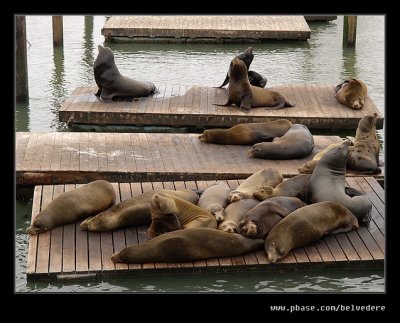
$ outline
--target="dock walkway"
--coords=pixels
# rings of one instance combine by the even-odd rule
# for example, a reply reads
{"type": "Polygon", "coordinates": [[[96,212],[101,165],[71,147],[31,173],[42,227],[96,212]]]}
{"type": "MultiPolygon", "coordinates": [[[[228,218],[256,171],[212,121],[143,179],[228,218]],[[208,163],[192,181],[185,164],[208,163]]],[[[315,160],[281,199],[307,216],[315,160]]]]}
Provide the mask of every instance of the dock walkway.
{"type": "MultiPolygon", "coordinates": [[[[74,278],[101,276],[164,274],[241,271],[311,270],[325,268],[335,269],[342,268],[383,268],[385,255],[385,202],[383,188],[371,177],[347,177],[347,184],[364,192],[373,204],[371,225],[370,229],[362,227],[355,231],[326,236],[322,239],[306,247],[293,250],[285,257],[273,265],[268,262],[264,249],[234,257],[216,258],[198,261],[181,263],[116,264],[111,261],[111,255],[128,245],[144,243],[147,239],[146,226],[128,227],[101,233],[81,231],[79,226],[81,221],[54,228],[50,231],[29,237],[29,246],[26,272],[28,280],[74,278]]],[[[203,189],[214,181],[187,181],[177,182],[113,183],[117,196],[117,202],[127,199],[153,189],[165,188],[172,189],[203,189]]],[[[73,185],[48,185],[35,187],[32,211],[32,221],[38,212],[59,195],[77,186],[73,185]]],[[[241,181],[227,180],[228,185],[233,189],[237,187],[241,181]]]]}
{"type": "Polygon", "coordinates": [[[369,96],[366,98],[364,107],[359,110],[351,109],[337,102],[334,96],[334,85],[303,84],[299,85],[282,85],[269,88],[282,94],[288,101],[297,106],[276,110],[269,110],[265,108],[253,108],[247,115],[235,106],[217,106],[212,103],[223,104],[227,99],[227,90],[201,86],[159,86],[159,94],[129,102],[117,102],[103,103],[93,94],[97,91],[97,87],[78,87],[59,109],[59,120],[70,124],[115,125],[129,125],[144,126],[148,125],[163,126],[181,126],[202,128],[207,127],[231,127],[239,123],[260,122],[271,121],[284,118],[289,120],[293,123],[301,123],[312,129],[356,129],[361,118],[374,112],[378,113],[377,129],[383,129],[383,117],[369,96]]]}
{"type": "Polygon", "coordinates": [[[188,16],[176,15],[171,16],[161,15],[144,15],[142,16],[111,16],[106,22],[101,31],[104,36],[106,41],[123,42],[164,42],[211,43],[220,42],[218,43],[259,42],[274,39],[283,39],[306,40],[310,38],[311,31],[306,21],[303,16],[280,16],[238,15],[232,16],[222,15],[204,16],[192,15],[188,16]]]}

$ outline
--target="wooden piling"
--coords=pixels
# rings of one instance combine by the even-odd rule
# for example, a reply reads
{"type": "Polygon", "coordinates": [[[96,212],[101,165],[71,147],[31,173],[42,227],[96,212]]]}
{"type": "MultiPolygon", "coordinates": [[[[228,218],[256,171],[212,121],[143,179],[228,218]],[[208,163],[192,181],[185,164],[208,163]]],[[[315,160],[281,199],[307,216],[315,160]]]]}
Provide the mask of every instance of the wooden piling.
{"type": "Polygon", "coordinates": [[[343,29],[343,47],[355,47],[356,41],[357,18],[357,17],[358,16],[344,16],[343,29]]]}
{"type": "Polygon", "coordinates": [[[62,46],[63,44],[63,20],[62,16],[52,16],[53,37],[53,46],[62,46]]]}
{"type": "Polygon", "coordinates": [[[25,16],[16,16],[16,98],[17,102],[28,101],[29,97],[28,82],[27,55],[26,40],[26,21],[25,16]]]}

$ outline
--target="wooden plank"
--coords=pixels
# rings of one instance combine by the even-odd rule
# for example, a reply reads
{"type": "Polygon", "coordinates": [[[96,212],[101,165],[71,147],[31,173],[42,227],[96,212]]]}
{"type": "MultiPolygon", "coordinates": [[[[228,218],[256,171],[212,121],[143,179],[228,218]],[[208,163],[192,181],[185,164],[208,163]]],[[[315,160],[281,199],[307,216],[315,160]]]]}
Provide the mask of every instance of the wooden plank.
{"type": "MultiPolygon", "coordinates": [[[[29,235],[29,241],[27,261],[26,270],[27,275],[34,274],[36,270],[36,266],[37,250],[38,235],[29,235]]],[[[35,186],[33,200],[32,204],[31,223],[32,223],[37,215],[40,211],[41,207],[42,189],[42,186],[35,186]]]]}
{"type": "MultiPolygon", "coordinates": [[[[335,261],[335,259],[328,247],[326,242],[325,239],[319,239],[315,244],[315,246],[321,258],[321,261],[324,262],[331,262],[335,261]]],[[[344,255],[343,256],[343,260],[345,260],[346,259],[344,255]]]]}
{"type": "MultiPolygon", "coordinates": [[[[62,270],[62,266],[63,244],[63,226],[57,226],[51,230],[51,236],[50,240],[51,242],[50,247],[49,273],[60,273],[62,270]]],[[[53,191],[53,200],[59,196],[64,193],[64,185],[55,185],[53,191]]]]}
{"type": "Polygon", "coordinates": [[[380,184],[372,177],[364,177],[364,178],[373,190],[381,200],[383,202],[385,202],[385,197],[384,190],[380,184]]]}
{"type": "MultiPolygon", "coordinates": [[[[64,226],[63,231],[63,258],[62,256],[63,264],[63,273],[70,273],[76,271],[75,258],[75,223],[71,223],[64,226]]],[[[68,184],[70,185],[65,185],[64,191],[67,192],[76,188],[76,185],[72,184],[68,184]]]]}
{"type": "Polygon", "coordinates": [[[359,260],[360,258],[358,254],[348,239],[347,235],[344,233],[338,233],[340,234],[336,234],[335,237],[341,248],[346,256],[347,259],[351,261],[354,260],[359,260]]]}
{"type": "Polygon", "coordinates": [[[304,250],[310,262],[313,263],[322,262],[322,259],[320,255],[317,250],[315,245],[311,245],[304,247],[304,250]]]}
{"type": "Polygon", "coordinates": [[[293,249],[293,252],[297,262],[300,263],[306,263],[310,262],[309,258],[308,258],[306,253],[303,248],[295,248],[297,249],[293,249]]]}

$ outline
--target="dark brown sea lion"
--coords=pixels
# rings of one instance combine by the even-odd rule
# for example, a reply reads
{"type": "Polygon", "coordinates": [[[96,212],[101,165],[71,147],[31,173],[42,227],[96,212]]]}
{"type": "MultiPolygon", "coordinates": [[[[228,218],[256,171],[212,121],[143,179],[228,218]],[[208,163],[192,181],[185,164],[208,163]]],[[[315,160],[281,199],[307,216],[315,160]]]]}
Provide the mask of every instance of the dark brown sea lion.
{"type": "Polygon", "coordinates": [[[280,109],[286,107],[294,107],[278,92],[253,86],[249,82],[246,65],[241,60],[234,58],[231,63],[230,70],[230,75],[228,91],[228,101],[222,105],[227,106],[234,104],[240,108],[244,113],[249,113],[251,108],[262,107],[270,109],[280,109]]]}
{"type": "Polygon", "coordinates": [[[356,218],[349,209],[338,203],[330,201],[326,201],[302,207],[289,214],[275,225],[269,233],[265,241],[265,249],[268,259],[273,263],[287,255],[289,251],[296,248],[306,246],[320,239],[325,234],[347,231],[358,228],[358,223],[356,218]]]}
{"type": "Polygon", "coordinates": [[[215,218],[218,223],[224,220],[225,214],[224,210],[227,206],[229,202],[228,200],[228,196],[231,190],[229,186],[224,182],[218,182],[208,187],[204,191],[201,195],[197,205],[211,213],[215,218]]]}
{"type": "Polygon", "coordinates": [[[51,229],[57,226],[75,222],[80,219],[88,217],[108,209],[110,207],[115,203],[116,196],[114,188],[109,182],[102,180],[92,182],[70,191],[65,192],[56,198],[37,214],[28,230],[27,230],[29,234],[37,234],[51,229]]]}
{"type": "Polygon", "coordinates": [[[302,166],[303,167],[298,168],[299,173],[304,174],[312,174],[313,171],[315,167],[321,158],[325,153],[331,149],[340,145],[341,145],[341,142],[337,143],[335,143],[331,144],[327,147],[315,155],[311,161],[309,161],[302,166]]]}
{"type": "Polygon", "coordinates": [[[267,122],[239,124],[227,129],[210,129],[204,130],[203,134],[198,137],[201,142],[217,144],[232,145],[252,145],[259,142],[271,141],[276,137],[282,137],[293,125],[289,120],[283,119],[267,122]]]}
{"type": "Polygon", "coordinates": [[[363,117],[360,121],[357,128],[354,146],[350,152],[347,164],[347,168],[354,171],[371,174],[382,172],[379,166],[379,158],[380,144],[376,134],[376,129],[377,113],[372,113],[374,114],[363,117]]]}
{"type": "Polygon", "coordinates": [[[247,212],[258,204],[260,202],[251,198],[247,198],[249,199],[244,199],[237,202],[231,204],[226,207],[225,212],[225,219],[218,225],[218,229],[225,232],[230,233],[235,232],[237,226],[240,221],[247,212]]]}
{"type": "Polygon", "coordinates": [[[308,193],[308,198],[309,204],[326,201],[334,201],[340,203],[346,207],[358,218],[360,222],[368,226],[371,219],[370,213],[372,208],[372,204],[368,198],[364,196],[357,196],[351,197],[346,194],[345,187],[345,183],[346,165],[348,160],[350,140],[345,140],[340,146],[333,148],[324,154],[324,155],[316,166],[311,176],[308,193]]]}
{"type": "Polygon", "coordinates": [[[217,229],[217,223],[215,217],[202,208],[192,203],[171,194],[163,193],[155,193],[152,197],[150,210],[151,214],[152,222],[148,230],[149,237],[152,238],[161,234],[167,232],[168,228],[162,224],[165,220],[171,217],[171,215],[175,215],[179,221],[180,227],[176,225],[176,221],[172,220],[168,220],[168,227],[174,230],[178,230],[181,226],[182,229],[203,227],[217,229]]]}
{"type": "Polygon", "coordinates": [[[273,168],[266,168],[251,175],[245,180],[234,190],[229,193],[228,198],[230,203],[236,202],[243,199],[253,198],[253,193],[260,188],[267,186],[275,187],[275,186],[283,181],[283,177],[277,169],[273,168]]]}
{"type": "Polygon", "coordinates": [[[104,102],[110,102],[113,97],[128,97],[133,98],[149,96],[157,91],[155,85],[149,82],[145,82],[134,80],[120,74],[114,60],[114,56],[110,48],[99,45],[98,46],[99,53],[94,63],[94,78],[99,89],[95,95],[100,97],[100,100],[104,102]]]}
{"type": "Polygon", "coordinates": [[[254,71],[250,70],[248,72],[248,76],[250,84],[257,87],[263,88],[265,87],[267,83],[267,79],[258,73],[254,71]]]}
{"type": "Polygon", "coordinates": [[[113,254],[111,258],[112,262],[135,263],[172,262],[182,262],[199,260],[218,257],[231,257],[240,255],[249,252],[261,249],[264,243],[263,239],[250,239],[238,234],[229,234],[219,230],[207,228],[189,228],[175,231],[163,234],[153,239],[137,245],[131,245],[113,254]]]}
{"type": "Polygon", "coordinates": [[[87,219],[81,223],[80,228],[84,230],[101,232],[115,229],[127,226],[142,225],[151,224],[151,215],[150,211],[151,199],[155,192],[164,192],[175,195],[192,203],[197,203],[199,198],[197,194],[191,190],[187,189],[174,191],[175,190],[161,189],[163,190],[150,191],[134,197],[130,199],[125,200],[109,209],[92,217],[87,219]]]}
{"type": "Polygon", "coordinates": [[[250,238],[264,238],[275,225],[282,219],[292,212],[306,205],[303,201],[295,197],[287,197],[281,196],[279,197],[272,197],[260,203],[246,213],[236,228],[236,232],[250,238]]]}
{"type": "Polygon", "coordinates": [[[335,97],[338,102],[350,108],[355,109],[360,109],[364,106],[365,100],[367,93],[367,88],[365,84],[360,80],[354,78],[350,78],[335,87],[335,93],[336,91],[335,97]]]}
{"type": "Polygon", "coordinates": [[[280,160],[301,158],[309,156],[312,152],[314,148],[314,141],[313,136],[310,132],[307,127],[301,124],[294,124],[283,136],[273,139],[273,142],[264,142],[255,144],[252,149],[247,152],[250,157],[268,159],[278,159],[280,160]]]}
{"type": "Polygon", "coordinates": [[[285,180],[274,188],[270,186],[263,187],[253,192],[253,196],[257,199],[261,201],[274,197],[282,196],[291,197],[297,197],[303,201],[307,201],[308,192],[308,188],[309,182],[311,175],[307,174],[302,175],[298,175],[291,178],[285,180]]]}

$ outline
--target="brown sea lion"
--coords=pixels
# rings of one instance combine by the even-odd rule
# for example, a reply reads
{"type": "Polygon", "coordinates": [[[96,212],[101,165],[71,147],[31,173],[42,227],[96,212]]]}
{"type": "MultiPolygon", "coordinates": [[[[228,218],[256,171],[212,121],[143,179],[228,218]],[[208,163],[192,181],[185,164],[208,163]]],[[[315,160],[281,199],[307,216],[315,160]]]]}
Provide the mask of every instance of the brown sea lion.
{"type": "Polygon", "coordinates": [[[229,203],[228,196],[231,190],[229,186],[224,182],[217,182],[209,187],[204,190],[204,191],[201,195],[197,205],[211,213],[215,218],[218,223],[224,220],[225,214],[224,210],[229,203]]]}
{"type": "Polygon", "coordinates": [[[173,191],[175,190],[161,189],[163,190],[150,191],[126,200],[119,203],[107,210],[83,221],[80,225],[81,230],[95,231],[100,232],[112,230],[126,226],[145,225],[151,223],[151,215],[150,211],[151,199],[155,192],[163,192],[172,194],[195,204],[198,202],[199,196],[193,191],[188,189],[173,191]]]}
{"type": "Polygon", "coordinates": [[[377,113],[372,113],[374,114],[363,117],[359,122],[356,132],[354,147],[350,152],[347,164],[347,168],[354,171],[371,174],[381,172],[379,165],[379,158],[380,144],[376,134],[376,129],[377,113]]]}
{"type": "Polygon", "coordinates": [[[365,100],[367,93],[367,88],[365,84],[360,80],[354,78],[350,78],[335,87],[335,93],[336,91],[335,97],[338,102],[350,108],[355,109],[360,109],[364,106],[365,100]]]}
{"type": "Polygon", "coordinates": [[[358,228],[358,223],[356,218],[349,209],[338,203],[330,201],[316,203],[300,208],[289,214],[275,225],[269,233],[265,241],[265,249],[268,259],[273,263],[287,255],[293,249],[300,247],[306,246],[320,239],[325,234],[347,231],[358,228]]]}
{"type": "MultiPolygon", "coordinates": [[[[172,215],[176,216],[182,229],[204,227],[217,229],[217,223],[215,217],[202,208],[192,203],[171,194],[163,193],[155,193],[152,197],[150,210],[152,221],[148,230],[149,237],[152,238],[161,234],[167,232],[167,227],[162,225],[164,220],[172,215]]],[[[180,229],[175,225],[174,231],[180,229]]],[[[169,223],[173,223],[173,221],[169,221],[169,223]]]]}
{"type": "Polygon", "coordinates": [[[301,124],[295,124],[281,137],[273,138],[273,142],[264,142],[255,144],[252,149],[248,151],[249,157],[268,159],[278,159],[280,160],[301,158],[309,156],[312,152],[314,148],[314,141],[313,136],[310,132],[307,127],[301,124]]]}
{"type": "Polygon", "coordinates": [[[335,143],[331,144],[327,147],[315,155],[311,161],[309,161],[302,166],[303,167],[298,168],[299,173],[304,174],[312,174],[313,171],[315,167],[321,158],[325,153],[331,149],[340,145],[341,145],[341,142],[337,143],[335,143]]]}
{"type": "Polygon", "coordinates": [[[57,226],[72,223],[78,220],[98,213],[108,209],[110,207],[115,203],[116,195],[113,186],[108,182],[104,180],[97,180],[80,187],[64,193],[60,195],[51,202],[37,214],[27,232],[30,234],[37,234],[51,229],[57,226]]]}
{"type": "Polygon", "coordinates": [[[236,232],[250,238],[264,238],[275,225],[282,219],[295,210],[306,205],[303,201],[295,197],[287,197],[282,196],[278,197],[273,197],[260,203],[246,213],[242,219],[237,225],[236,232]]]}
{"type": "Polygon", "coordinates": [[[217,144],[232,145],[252,145],[259,142],[271,141],[276,137],[282,137],[293,125],[289,120],[283,119],[267,122],[239,124],[227,129],[210,129],[204,130],[203,134],[198,137],[201,142],[217,144]]]}
{"type": "Polygon", "coordinates": [[[253,174],[250,176],[234,190],[229,193],[228,199],[230,203],[236,202],[242,199],[253,198],[253,192],[262,187],[269,186],[275,187],[275,186],[283,181],[283,177],[277,169],[273,168],[267,168],[253,174]]]}
{"type": "Polygon", "coordinates": [[[350,140],[345,140],[340,146],[333,148],[324,154],[315,168],[311,176],[308,191],[308,200],[309,204],[325,201],[334,201],[340,203],[346,207],[358,218],[360,222],[368,226],[371,219],[371,214],[372,204],[368,198],[364,196],[357,196],[351,197],[346,194],[345,187],[345,183],[346,165],[348,160],[350,140]]]}
{"type": "Polygon", "coordinates": [[[104,102],[110,102],[113,97],[128,97],[133,98],[149,96],[157,91],[155,85],[149,82],[145,82],[134,80],[120,74],[114,60],[114,56],[110,48],[98,45],[98,55],[94,63],[94,77],[99,90],[94,94],[100,97],[100,100],[104,102]]]}
{"type": "Polygon", "coordinates": [[[226,207],[225,212],[225,217],[224,221],[219,224],[218,227],[219,230],[229,233],[235,232],[237,226],[240,221],[247,212],[258,204],[260,202],[251,198],[247,198],[249,199],[244,199],[237,202],[231,204],[226,207]]]}
{"type": "Polygon", "coordinates": [[[138,245],[131,245],[113,254],[111,258],[112,262],[133,263],[174,262],[183,262],[200,260],[209,258],[238,256],[245,253],[261,249],[264,243],[263,239],[250,239],[238,234],[229,234],[219,230],[207,228],[189,228],[166,233],[138,245]]]}
{"type": "MultiPolygon", "coordinates": [[[[231,62],[230,69],[230,75],[228,91],[228,101],[222,105],[227,106],[234,104],[240,108],[244,113],[249,113],[251,108],[262,107],[270,109],[280,109],[286,107],[294,107],[278,92],[253,86],[249,82],[246,65],[242,61],[235,57],[231,62]]],[[[219,103],[214,105],[220,105],[219,103]]]]}
{"type": "Polygon", "coordinates": [[[298,175],[285,180],[274,188],[270,186],[263,187],[253,192],[253,197],[261,201],[268,199],[272,197],[282,196],[291,197],[297,197],[303,201],[307,201],[308,186],[311,175],[307,174],[302,175],[298,175]]]}

